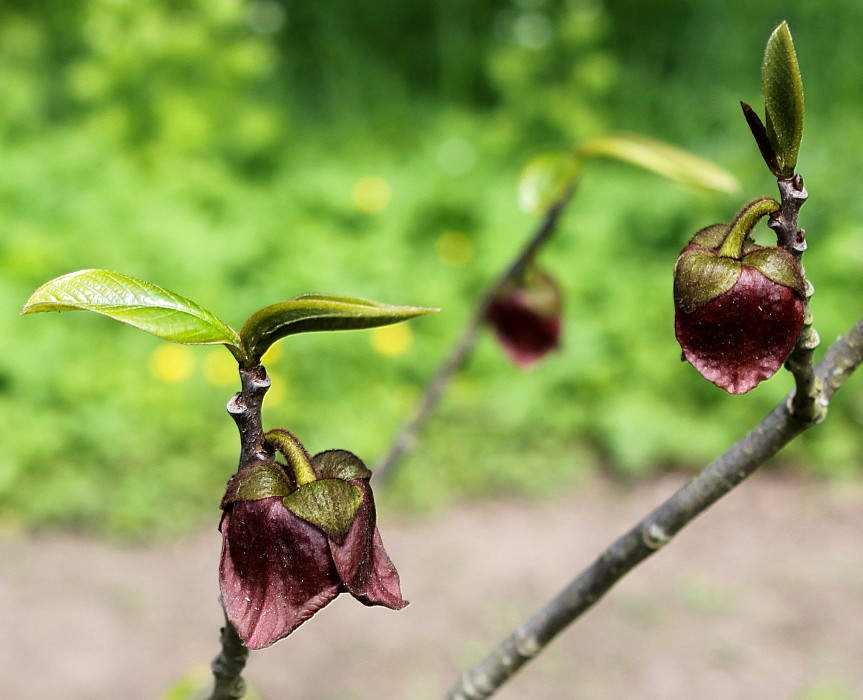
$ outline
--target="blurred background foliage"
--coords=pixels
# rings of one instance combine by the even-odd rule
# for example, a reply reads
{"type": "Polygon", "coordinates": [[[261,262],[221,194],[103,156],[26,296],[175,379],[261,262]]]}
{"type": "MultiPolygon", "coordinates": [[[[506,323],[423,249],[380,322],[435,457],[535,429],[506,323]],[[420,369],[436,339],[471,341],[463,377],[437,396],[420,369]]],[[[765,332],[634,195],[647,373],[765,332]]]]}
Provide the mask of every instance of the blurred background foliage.
{"type": "MultiPolygon", "coordinates": [[[[622,164],[594,163],[542,261],[560,280],[566,294],[565,348],[530,373],[516,371],[487,334],[382,500],[414,511],[482,493],[547,493],[600,468],[627,477],[704,464],[770,409],[792,386],[784,372],[744,397],[727,397],[681,362],[672,329],[671,269],[677,253],[697,228],[730,217],[744,200],[776,192],[739,112],[739,99],[760,107],[760,60],[768,34],[783,17],[794,33],[807,95],[806,129],[799,164],[812,198],[801,216],[811,239],[805,262],[817,290],[812,308],[825,345],[861,316],[863,248],[858,225],[863,205],[853,178],[863,158],[863,63],[857,34],[863,8],[856,0],[816,3],[599,0],[150,0],[8,0],[0,5],[0,298],[6,351],[0,358],[0,522],[7,527],[61,525],[128,535],[177,531],[215,521],[221,491],[235,464],[238,439],[223,406],[238,384],[226,350],[170,345],[90,314],[19,318],[15,314],[34,288],[52,276],[85,267],[109,268],[156,282],[198,302],[236,326],[261,306],[307,291],[362,296],[389,303],[441,306],[444,312],[397,327],[359,332],[297,336],[278,345],[267,361],[274,385],[265,405],[265,423],[290,428],[314,451],[341,446],[375,463],[468,317],[475,298],[537,223],[516,206],[519,166],[537,150],[566,147],[610,129],[634,131],[680,145],[716,162],[742,179],[744,192],[728,197],[691,192],[622,164]]],[[[863,395],[855,378],[831,409],[831,418],[784,453],[782,462],[840,479],[856,476],[863,440],[863,395]]]]}

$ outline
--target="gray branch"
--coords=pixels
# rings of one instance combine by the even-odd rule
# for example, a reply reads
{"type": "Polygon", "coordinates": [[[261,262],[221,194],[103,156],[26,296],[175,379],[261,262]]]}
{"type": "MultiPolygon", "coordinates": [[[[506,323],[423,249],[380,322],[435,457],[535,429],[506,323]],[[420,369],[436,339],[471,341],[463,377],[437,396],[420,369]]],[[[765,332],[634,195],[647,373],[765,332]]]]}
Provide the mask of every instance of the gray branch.
{"type": "MultiPolygon", "coordinates": [[[[227,403],[227,409],[237,425],[241,440],[241,448],[238,471],[247,465],[269,458],[264,446],[264,434],[262,420],[263,399],[271,383],[263,365],[250,368],[240,368],[241,390],[227,403]]],[[[211,663],[214,679],[214,688],[209,700],[237,700],[245,696],[245,684],[241,675],[249,655],[249,649],[244,646],[235,629],[226,616],[225,625],[221,630],[221,650],[211,663]]]]}
{"type": "MultiPolygon", "coordinates": [[[[541,652],[550,641],[591,607],[630,570],[664,546],[689,522],[731,490],[813,423],[799,418],[792,412],[793,391],[746,435],[629,531],[620,537],[553,599],[518,628],[477,665],[465,673],[448,696],[449,700],[478,700],[490,697],[527,662],[541,652]]],[[[815,370],[815,376],[822,388],[824,406],[863,360],[863,319],[833,344],[815,370]]]]}
{"type": "Polygon", "coordinates": [[[374,470],[376,484],[380,485],[389,478],[397,465],[413,447],[419,433],[432,414],[443,395],[453,375],[464,365],[475,345],[481,328],[484,323],[489,306],[500,289],[520,274],[554,232],[562,214],[575,192],[577,181],[573,181],[557,201],[549,208],[540,224],[531,234],[517,255],[482,296],[455,344],[427,385],[413,414],[398,432],[385,456],[379,460],[374,470]]]}

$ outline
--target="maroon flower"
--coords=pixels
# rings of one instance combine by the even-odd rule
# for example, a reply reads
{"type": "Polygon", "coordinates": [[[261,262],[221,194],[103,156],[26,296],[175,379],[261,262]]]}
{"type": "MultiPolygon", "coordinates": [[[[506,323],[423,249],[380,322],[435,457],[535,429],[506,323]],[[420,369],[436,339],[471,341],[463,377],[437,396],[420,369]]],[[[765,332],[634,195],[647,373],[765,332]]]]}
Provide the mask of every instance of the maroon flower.
{"type": "Polygon", "coordinates": [[[275,461],[256,462],[242,469],[229,481],[222,507],[224,511],[220,528],[223,538],[220,572],[220,588],[227,616],[246,645],[253,650],[267,647],[290,633],[345,590],[362,603],[400,609],[408,604],[401,596],[398,574],[384,549],[377,527],[374,500],[368,481],[371,474],[353,453],[337,449],[318,454],[310,460],[297,439],[285,431],[271,431],[267,436],[268,443],[286,454],[292,473],[275,461]]]}
{"type": "Polygon", "coordinates": [[[550,275],[537,271],[530,271],[523,280],[515,281],[503,287],[495,296],[487,309],[486,316],[504,350],[513,362],[522,367],[527,367],[535,363],[560,345],[562,306],[562,296],[558,285],[550,275]]]}
{"type": "Polygon", "coordinates": [[[797,342],[803,326],[805,306],[805,281],[799,263],[793,255],[782,248],[756,246],[748,236],[761,216],[777,211],[778,205],[774,200],[763,198],[747,204],[729,225],[719,224],[700,230],[679,256],[675,268],[674,292],[675,308],[675,332],[685,358],[707,379],[732,394],[745,393],[773,375],[781,366],[797,342]]]}

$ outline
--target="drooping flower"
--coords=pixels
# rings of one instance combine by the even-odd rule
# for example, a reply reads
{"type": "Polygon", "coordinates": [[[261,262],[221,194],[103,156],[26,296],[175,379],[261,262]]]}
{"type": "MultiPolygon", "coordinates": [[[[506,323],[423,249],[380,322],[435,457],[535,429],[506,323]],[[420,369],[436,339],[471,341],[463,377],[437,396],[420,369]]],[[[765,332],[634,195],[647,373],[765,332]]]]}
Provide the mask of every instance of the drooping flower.
{"type": "Polygon", "coordinates": [[[526,367],[534,364],[560,345],[562,309],[562,296],[559,286],[549,274],[531,269],[522,279],[515,280],[504,286],[493,298],[486,312],[486,317],[503,349],[515,364],[526,367]]]}
{"type": "Polygon", "coordinates": [[[759,219],[778,210],[778,205],[773,199],[764,198],[748,203],[730,224],[717,224],[698,231],[677,259],[674,278],[675,332],[685,358],[707,379],[732,394],[745,393],[772,376],[780,368],[799,338],[804,322],[806,284],[798,261],[792,254],[780,247],[763,247],[754,244],[748,236],[759,219]]]}
{"type": "Polygon", "coordinates": [[[345,450],[329,450],[311,458],[293,435],[278,429],[267,434],[268,444],[286,455],[288,468],[274,460],[256,462],[242,469],[229,482],[222,505],[224,511],[220,527],[223,537],[220,571],[220,588],[227,616],[246,645],[253,650],[266,647],[289,634],[342,592],[348,592],[365,605],[379,605],[399,610],[408,604],[401,596],[398,573],[385,551],[377,528],[374,501],[369,482],[371,474],[360,459],[345,450]]]}

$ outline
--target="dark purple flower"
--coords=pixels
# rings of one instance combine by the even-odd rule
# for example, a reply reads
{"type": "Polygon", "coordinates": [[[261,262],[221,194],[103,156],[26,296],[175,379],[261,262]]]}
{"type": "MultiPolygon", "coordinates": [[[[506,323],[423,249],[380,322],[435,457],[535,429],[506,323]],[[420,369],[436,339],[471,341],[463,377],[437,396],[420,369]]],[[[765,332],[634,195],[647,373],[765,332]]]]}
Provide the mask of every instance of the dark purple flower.
{"type": "Polygon", "coordinates": [[[513,362],[522,367],[527,367],[535,363],[551,351],[559,347],[560,343],[562,308],[562,296],[558,285],[550,275],[532,270],[524,280],[514,281],[502,288],[495,296],[487,309],[486,316],[504,350],[513,362]]]}
{"type": "MultiPolygon", "coordinates": [[[[222,506],[224,512],[220,528],[223,538],[220,572],[220,588],[227,616],[246,645],[252,649],[265,648],[287,635],[345,590],[364,604],[400,609],[408,604],[401,596],[398,574],[384,548],[377,528],[373,495],[368,482],[371,474],[354,454],[341,450],[330,450],[307,460],[293,475],[276,461],[257,462],[244,468],[230,480],[222,506]]],[[[284,431],[271,431],[267,438],[280,449],[295,437],[284,431]]],[[[288,461],[303,460],[304,451],[297,441],[286,455],[288,461]]]]}
{"type": "Polygon", "coordinates": [[[760,218],[778,208],[777,202],[765,198],[749,203],[730,224],[719,224],[700,230],[681,253],[675,267],[674,293],[675,305],[675,332],[685,358],[707,379],[732,394],[745,393],[773,375],[781,366],[797,342],[803,326],[805,307],[805,282],[799,263],[793,255],[782,248],[757,246],[747,237],[760,218]]]}

